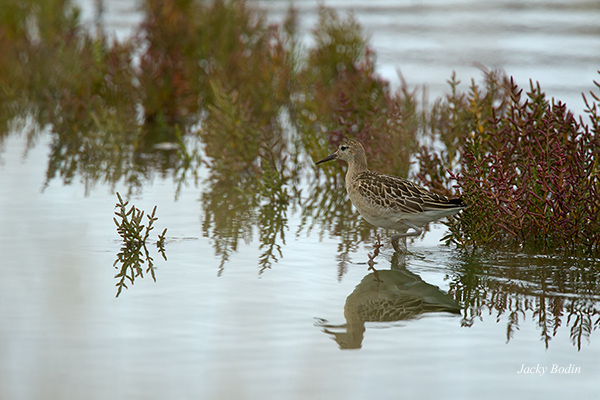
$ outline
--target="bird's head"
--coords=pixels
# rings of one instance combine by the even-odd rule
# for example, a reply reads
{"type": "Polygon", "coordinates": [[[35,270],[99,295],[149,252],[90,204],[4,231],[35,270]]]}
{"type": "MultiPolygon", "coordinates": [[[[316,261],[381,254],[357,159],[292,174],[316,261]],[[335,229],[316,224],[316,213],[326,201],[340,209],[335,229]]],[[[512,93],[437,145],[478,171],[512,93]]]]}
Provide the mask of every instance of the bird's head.
{"type": "Polygon", "coordinates": [[[336,151],[327,157],[317,162],[316,161],[316,165],[329,161],[333,160],[338,159],[351,163],[359,157],[363,159],[365,158],[365,151],[362,145],[358,141],[349,140],[341,143],[336,151]]]}

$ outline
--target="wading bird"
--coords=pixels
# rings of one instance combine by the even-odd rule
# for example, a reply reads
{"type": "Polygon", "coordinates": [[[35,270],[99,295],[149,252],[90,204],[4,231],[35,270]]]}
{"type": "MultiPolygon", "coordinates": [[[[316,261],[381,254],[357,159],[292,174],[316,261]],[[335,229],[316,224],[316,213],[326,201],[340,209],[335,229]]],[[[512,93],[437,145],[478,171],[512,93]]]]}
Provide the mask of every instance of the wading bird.
{"type": "Polygon", "coordinates": [[[401,251],[398,242],[403,237],[405,250],[407,236],[419,236],[422,232],[422,227],[433,221],[455,214],[467,206],[459,197],[450,199],[445,196],[433,193],[409,180],[368,170],[365,151],[362,145],[356,141],[348,141],[341,144],[333,154],[317,162],[316,165],[332,160],[338,159],[348,162],[348,167],[345,178],[345,184],[350,200],[365,220],[375,226],[387,229],[398,230],[398,234],[392,236],[392,245],[396,251],[401,251]]]}

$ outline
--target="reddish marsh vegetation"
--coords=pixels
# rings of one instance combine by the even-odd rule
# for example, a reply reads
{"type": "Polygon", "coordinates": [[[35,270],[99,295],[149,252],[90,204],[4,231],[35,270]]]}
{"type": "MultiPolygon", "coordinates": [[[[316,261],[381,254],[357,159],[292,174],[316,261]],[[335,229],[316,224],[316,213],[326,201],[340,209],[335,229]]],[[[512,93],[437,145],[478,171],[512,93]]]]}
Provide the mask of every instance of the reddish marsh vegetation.
{"type": "Polygon", "coordinates": [[[455,186],[471,207],[449,223],[450,233],[447,237],[451,242],[464,246],[487,246],[516,250],[525,249],[531,251],[597,254],[600,249],[600,189],[598,156],[600,149],[598,107],[594,101],[588,102],[584,117],[578,119],[561,102],[547,99],[539,86],[532,84],[527,92],[496,72],[486,72],[486,86],[472,85],[468,93],[458,93],[457,82],[452,82],[452,94],[444,101],[438,104],[438,118],[432,132],[446,144],[448,150],[444,157],[437,155],[429,148],[423,148],[420,153],[420,179],[434,187],[444,181],[449,188],[451,179],[456,182],[455,186]],[[452,171],[447,175],[442,173],[447,167],[452,171]]]}

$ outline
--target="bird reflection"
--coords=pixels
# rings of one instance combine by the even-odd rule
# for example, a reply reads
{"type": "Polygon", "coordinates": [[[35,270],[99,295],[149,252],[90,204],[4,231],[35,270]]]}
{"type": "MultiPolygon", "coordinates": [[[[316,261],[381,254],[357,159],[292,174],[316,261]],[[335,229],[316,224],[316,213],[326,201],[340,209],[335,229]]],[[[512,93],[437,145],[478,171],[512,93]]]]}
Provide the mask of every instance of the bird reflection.
{"type": "Polygon", "coordinates": [[[397,253],[393,255],[390,270],[374,270],[363,278],[346,300],[344,314],[347,323],[343,325],[328,325],[325,320],[317,324],[324,328],[323,331],[333,336],[341,349],[356,349],[361,348],[365,330],[365,322],[387,322],[407,320],[417,317],[422,314],[432,312],[446,312],[460,315],[461,309],[451,296],[443,292],[436,286],[426,283],[417,275],[406,269],[403,255],[397,253]]]}

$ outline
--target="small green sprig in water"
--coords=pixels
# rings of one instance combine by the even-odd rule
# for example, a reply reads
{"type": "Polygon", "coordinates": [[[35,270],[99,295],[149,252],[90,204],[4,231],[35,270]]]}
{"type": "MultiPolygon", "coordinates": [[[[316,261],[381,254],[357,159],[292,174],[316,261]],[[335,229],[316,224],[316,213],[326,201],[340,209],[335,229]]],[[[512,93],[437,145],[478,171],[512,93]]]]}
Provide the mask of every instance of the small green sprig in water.
{"type": "MultiPolygon", "coordinates": [[[[147,263],[146,273],[150,273],[156,283],[154,263],[146,244],[148,238],[153,227],[153,223],[158,219],[155,215],[157,206],[154,207],[151,214],[147,215],[148,221],[147,226],[143,225],[143,221],[144,211],[138,209],[133,205],[127,210],[128,201],[124,202],[120,194],[117,192],[118,203],[116,205],[117,210],[113,219],[117,227],[117,231],[123,240],[123,244],[113,265],[116,269],[120,269],[119,273],[114,276],[119,279],[116,285],[118,287],[116,297],[119,296],[123,288],[128,288],[126,281],[128,280],[132,285],[136,277],[143,277],[143,271],[142,264],[147,263]]],[[[158,239],[156,244],[159,252],[166,262],[167,259],[164,246],[167,228],[165,228],[162,233],[158,235],[158,239]]]]}

